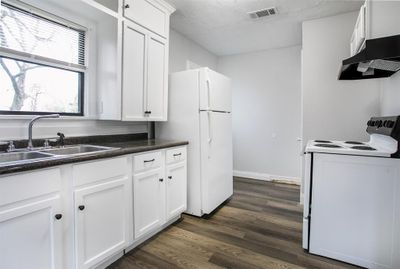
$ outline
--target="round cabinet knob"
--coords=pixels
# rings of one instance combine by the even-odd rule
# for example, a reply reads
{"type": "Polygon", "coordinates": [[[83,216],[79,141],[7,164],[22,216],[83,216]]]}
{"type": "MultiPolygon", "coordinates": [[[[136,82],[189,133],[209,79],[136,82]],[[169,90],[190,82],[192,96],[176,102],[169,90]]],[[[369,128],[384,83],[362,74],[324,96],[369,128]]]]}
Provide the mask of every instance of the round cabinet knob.
{"type": "Polygon", "coordinates": [[[126,9],[130,8],[130,6],[131,5],[127,4],[123,7],[126,9]]]}
{"type": "Polygon", "coordinates": [[[56,214],[55,217],[55,219],[60,220],[62,218],[62,214],[56,214]]]}
{"type": "Polygon", "coordinates": [[[163,182],[163,178],[160,178],[159,181],[162,182],[163,182]]]}
{"type": "Polygon", "coordinates": [[[168,176],[169,179],[172,179],[172,176],[168,176]]]}
{"type": "Polygon", "coordinates": [[[80,209],[78,210],[82,211],[86,208],[85,207],[84,205],[81,205],[77,207],[80,209]]]}

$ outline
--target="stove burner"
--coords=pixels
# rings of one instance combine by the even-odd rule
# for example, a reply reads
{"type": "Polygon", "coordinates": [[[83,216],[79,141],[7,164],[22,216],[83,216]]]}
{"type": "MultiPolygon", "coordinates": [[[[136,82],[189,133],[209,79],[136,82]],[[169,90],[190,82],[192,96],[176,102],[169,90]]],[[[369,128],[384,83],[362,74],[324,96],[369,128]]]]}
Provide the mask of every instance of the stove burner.
{"type": "Polygon", "coordinates": [[[316,140],[313,142],[320,143],[333,143],[331,141],[323,140],[316,140]]]}
{"type": "Polygon", "coordinates": [[[367,146],[354,146],[350,148],[360,150],[370,151],[374,151],[377,149],[367,146]]]}
{"type": "Polygon", "coordinates": [[[348,144],[359,145],[364,145],[364,143],[356,141],[347,141],[344,143],[348,144]]]}
{"type": "Polygon", "coordinates": [[[320,147],[333,148],[341,148],[341,146],[333,144],[315,144],[314,146],[320,147]]]}

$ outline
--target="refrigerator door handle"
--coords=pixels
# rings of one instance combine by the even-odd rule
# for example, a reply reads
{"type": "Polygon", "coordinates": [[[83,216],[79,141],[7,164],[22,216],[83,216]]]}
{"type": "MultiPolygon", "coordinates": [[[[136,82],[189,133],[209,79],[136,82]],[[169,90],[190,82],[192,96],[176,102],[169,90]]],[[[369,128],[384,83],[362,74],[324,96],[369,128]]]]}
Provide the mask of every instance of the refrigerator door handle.
{"type": "Polygon", "coordinates": [[[207,106],[207,110],[210,110],[211,108],[211,83],[208,72],[206,72],[206,76],[207,92],[207,102],[208,102],[207,106]]]}
{"type": "Polygon", "coordinates": [[[208,143],[211,144],[213,139],[212,124],[212,112],[210,111],[208,111],[208,143]]]}

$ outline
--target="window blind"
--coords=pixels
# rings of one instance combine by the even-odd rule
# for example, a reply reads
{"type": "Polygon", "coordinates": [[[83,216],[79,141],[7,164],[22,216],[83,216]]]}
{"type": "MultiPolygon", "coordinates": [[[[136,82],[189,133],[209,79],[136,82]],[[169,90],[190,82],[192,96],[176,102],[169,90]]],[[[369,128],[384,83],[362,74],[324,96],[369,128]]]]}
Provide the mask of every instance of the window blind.
{"type": "Polygon", "coordinates": [[[85,69],[85,49],[86,31],[59,21],[48,18],[31,10],[27,10],[2,2],[0,12],[0,48],[7,52],[29,58],[63,65],[76,67],[81,69],[85,69]]]}

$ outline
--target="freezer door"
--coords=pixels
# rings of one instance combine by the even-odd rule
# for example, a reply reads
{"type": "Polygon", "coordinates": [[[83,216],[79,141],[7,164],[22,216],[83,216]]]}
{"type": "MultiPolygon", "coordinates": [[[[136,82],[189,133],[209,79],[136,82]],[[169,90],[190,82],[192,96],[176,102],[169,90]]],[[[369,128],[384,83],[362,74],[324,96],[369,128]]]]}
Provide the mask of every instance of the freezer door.
{"type": "Polygon", "coordinates": [[[224,113],[206,112],[200,112],[200,127],[201,149],[201,167],[202,209],[204,214],[209,214],[233,194],[233,171],[232,148],[232,125],[230,113],[224,113]]]}
{"type": "Polygon", "coordinates": [[[207,68],[203,68],[199,70],[200,81],[199,89],[200,91],[200,110],[209,110],[218,111],[231,112],[232,103],[231,90],[231,83],[230,79],[218,73],[207,68]]]}

